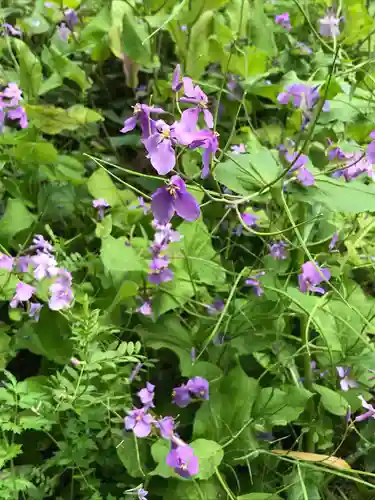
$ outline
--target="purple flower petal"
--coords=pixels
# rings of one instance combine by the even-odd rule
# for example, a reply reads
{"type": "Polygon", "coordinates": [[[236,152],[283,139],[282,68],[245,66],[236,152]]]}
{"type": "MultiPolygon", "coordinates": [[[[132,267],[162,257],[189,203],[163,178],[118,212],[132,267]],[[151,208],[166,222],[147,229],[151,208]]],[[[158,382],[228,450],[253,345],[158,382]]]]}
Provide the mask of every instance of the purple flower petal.
{"type": "Polygon", "coordinates": [[[174,213],[174,204],[173,199],[169,193],[166,188],[158,188],[152,196],[151,209],[154,216],[157,221],[161,224],[167,224],[171,219],[174,213]]]}
{"type": "Polygon", "coordinates": [[[182,218],[188,221],[194,221],[199,218],[200,214],[200,209],[199,205],[197,201],[188,191],[184,193],[177,193],[176,199],[174,201],[174,205],[176,213],[182,218]]]}

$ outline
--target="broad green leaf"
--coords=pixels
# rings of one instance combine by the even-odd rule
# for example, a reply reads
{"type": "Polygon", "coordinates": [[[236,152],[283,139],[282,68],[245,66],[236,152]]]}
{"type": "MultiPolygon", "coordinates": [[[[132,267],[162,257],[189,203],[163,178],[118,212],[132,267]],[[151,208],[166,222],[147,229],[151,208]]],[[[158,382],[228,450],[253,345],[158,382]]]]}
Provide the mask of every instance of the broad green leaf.
{"type": "Polygon", "coordinates": [[[344,28],[342,36],[344,45],[353,45],[367,37],[374,29],[375,25],[373,19],[370,15],[363,0],[343,0],[345,19],[344,28]]]}
{"type": "Polygon", "coordinates": [[[117,454],[126,469],[128,474],[134,478],[143,477],[145,473],[142,469],[145,465],[148,459],[149,453],[149,447],[147,443],[144,439],[137,439],[133,432],[127,432],[123,437],[121,443],[116,448],[117,454]]]}
{"type": "Polygon", "coordinates": [[[12,40],[15,46],[20,66],[20,86],[27,95],[29,101],[35,100],[38,94],[42,81],[42,66],[37,56],[35,56],[26,44],[21,40],[14,37],[12,40]]]}
{"type": "Polygon", "coordinates": [[[0,220],[0,239],[4,240],[5,239],[9,240],[21,231],[29,228],[36,220],[36,216],[29,211],[20,199],[9,199],[7,203],[6,209],[4,214],[0,220]]]}
{"type": "Polygon", "coordinates": [[[126,245],[126,240],[124,237],[116,238],[109,236],[107,238],[103,239],[100,253],[101,259],[106,270],[118,284],[122,279],[126,272],[147,270],[147,266],[133,247],[126,245]]]}
{"type": "Polygon", "coordinates": [[[166,464],[166,458],[170,450],[170,445],[168,441],[163,439],[160,439],[154,443],[151,448],[151,453],[154,460],[157,464],[155,469],[149,473],[152,476],[156,475],[164,478],[179,477],[174,471],[173,469],[166,464]]]}
{"type": "Polygon", "coordinates": [[[49,30],[50,26],[46,19],[41,14],[35,13],[30,16],[24,18],[20,24],[22,30],[29,35],[36,35],[40,34],[45,33],[49,30]]]}
{"type": "Polygon", "coordinates": [[[329,111],[322,113],[319,118],[319,123],[328,123],[337,120],[345,123],[352,122],[358,117],[362,117],[373,111],[375,106],[372,101],[349,96],[349,95],[342,93],[336,95],[333,99],[329,101],[330,105],[329,111]]]}
{"type": "MultiPolygon", "coordinates": [[[[16,286],[19,280],[17,276],[13,273],[11,273],[5,269],[0,269],[0,300],[9,300],[15,295],[16,286]]],[[[0,335],[2,334],[2,330],[0,330],[0,335]]]]}
{"type": "Polygon", "coordinates": [[[323,386],[314,383],[313,387],[316,392],[321,395],[321,403],[326,410],[335,415],[342,416],[346,415],[347,410],[349,405],[347,400],[338,392],[323,386]]]}
{"type": "Polygon", "coordinates": [[[274,24],[265,13],[265,5],[263,0],[254,0],[252,7],[252,14],[250,17],[250,37],[256,47],[266,52],[269,56],[273,56],[277,54],[277,49],[273,32],[274,24]]]}
{"type": "Polygon", "coordinates": [[[255,493],[250,493],[243,495],[237,497],[237,500],[281,500],[281,497],[276,494],[270,493],[257,493],[253,492],[255,493]]]}
{"type": "MultiPolygon", "coordinates": [[[[6,331],[7,327],[2,327],[4,328],[0,328],[0,369],[1,371],[5,369],[11,356],[11,352],[9,348],[9,344],[11,340],[11,336],[7,335],[6,331]]],[[[2,295],[4,292],[2,290],[2,295]]],[[[1,280],[1,276],[0,274],[0,278],[1,280]]],[[[2,289],[3,288],[0,288],[1,291],[2,289]]]]}
{"type": "Polygon", "coordinates": [[[219,444],[214,441],[209,440],[205,439],[197,439],[190,444],[199,460],[199,473],[196,478],[203,480],[208,479],[214,474],[216,469],[221,463],[224,456],[224,452],[222,448],[219,444]]]}
{"type": "Polygon", "coordinates": [[[79,65],[79,64],[72,61],[67,57],[58,52],[56,48],[52,46],[48,48],[44,46],[41,57],[44,64],[45,64],[50,68],[53,73],[59,73],[60,77],[69,79],[73,81],[84,91],[91,87],[91,83],[88,78],[84,70],[79,65]]]}
{"type": "Polygon", "coordinates": [[[216,478],[213,477],[209,480],[197,482],[198,481],[179,481],[174,482],[170,481],[168,484],[168,488],[163,496],[163,500],[205,500],[211,500],[225,498],[223,490],[219,482],[216,478]]]}
{"type": "Polygon", "coordinates": [[[20,454],[21,454],[22,450],[22,445],[18,444],[9,444],[7,440],[4,440],[0,441],[0,468],[2,469],[5,464],[9,461],[12,460],[20,454]]]}
{"type": "Polygon", "coordinates": [[[117,189],[110,176],[103,168],[99,168],[92,174],[87,183],[88,189],[93,198],[96,199],[102,198],[106,200],[111,207],[114,207],[121,204],[121,198],[118,190],[117,189]]]}
{"type": "Polygon", "coordinates": [[[55,135],[60,133],[64,130],[74,131],[80,127],[103,120],[102,116],[98,113],[81,105],[75,105],[70,108],[66,109],[61,108],[50,105],[46,106],[30,105],[26,105],[25,108],[32,125],[43,132],[50,135],[55,135]]]}
{"type": "Polygon", "coordinates": [[[174,276],[173,280],[164,283],[159,286],[153,298],[153,310],[156,315],[161,315],[169,311],[183,306],[190,298],[194,296],[195,292],[189,273],[180,268],[174,268],[174,276]]]}
{"type": "Polygon", "coordinates": [[[58,152],[52,144],[47,142],[19,142],[13,152],[15,158],[21,161],[40,163],[53,163],[57,162],[58,152]]]}
{"type": "Polygon", "coordinates": [[[55,169],[56,179],[59,180],[67,180],[73,183],[80,183],[84,181],[83,177],[85,170],[84,166],[79,160],[72,156],[64,155],[59,155],[57,161],[55,169]]]}
{"type": "Polygon", "coordinates": [[[191,78],[196,79],[200,78],[205,68],[209,62],[209,43],[208,38],[212,31],[212,23],[214,15],[213,11],[207,11],[202,14],[194,25],[191,30],[189,49],[186,62],[186,74],[190,76],[191,78]]]}

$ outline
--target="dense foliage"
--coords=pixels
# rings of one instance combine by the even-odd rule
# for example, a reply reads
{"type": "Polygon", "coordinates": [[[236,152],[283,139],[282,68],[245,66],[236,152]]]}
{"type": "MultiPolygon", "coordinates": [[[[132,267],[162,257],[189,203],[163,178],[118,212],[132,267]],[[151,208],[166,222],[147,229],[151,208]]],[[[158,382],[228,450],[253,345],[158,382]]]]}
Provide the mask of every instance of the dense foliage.
{"type": "Polygon", "coordinates": [[[375,363],[375,247],[372,239],[375,235],[375,1],[343,0],[332,6],[328,0],[5,0],[1,1],[0,184],[0,430],[0,495],[1,499],[272,500],[372,499],[375,473],[375,408],[372,404],[375,363]]]}

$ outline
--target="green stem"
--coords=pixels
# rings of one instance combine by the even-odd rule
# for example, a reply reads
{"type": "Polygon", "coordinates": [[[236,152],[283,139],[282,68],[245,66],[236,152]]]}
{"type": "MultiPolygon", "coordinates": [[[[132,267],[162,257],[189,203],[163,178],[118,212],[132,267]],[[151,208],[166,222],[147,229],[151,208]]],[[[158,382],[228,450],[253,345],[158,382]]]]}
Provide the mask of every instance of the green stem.
{"type": "Polygon", "coordinates": [[[218,469],[216,467],[215,473],[221,485],[227,494],[228,498],[231,500],[236,500],[236,498],[231,491],[227,485],[225,481],[221,475],[218,469]]]}

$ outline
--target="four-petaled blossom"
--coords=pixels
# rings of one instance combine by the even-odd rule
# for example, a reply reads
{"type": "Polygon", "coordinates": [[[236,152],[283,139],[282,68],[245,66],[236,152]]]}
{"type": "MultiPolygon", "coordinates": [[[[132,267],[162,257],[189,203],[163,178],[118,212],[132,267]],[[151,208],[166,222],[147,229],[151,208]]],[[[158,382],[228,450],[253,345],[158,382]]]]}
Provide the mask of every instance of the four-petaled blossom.
{"type": "Polygon", "coordinates": [[[135,409],[130,411],[125,419],[125,426],[126,430],[133,430],[134,434],[138,437],[147,437],[151,432],[154,421],[153,417],[149,414],[147,414],[145,409],[141,408],[142,409],[135,409]]]}
{"type": "Polygon", "coordinates": [[[51,295],[49,299],[48,304],[50,309],[55,311],[69,308],[71,305],[74,297],[71,288],[62,284],[57,282],[51,285],[49,289],[51,295]]]}
{"type": "Polygon", "coordinates": [[[9,272],[12,271],[14,264],[14,258],[2,253],[0,253],[0,269],[5,269],[9,271],[9,272]]]}
{"type": "Polygon", "coordinates": [[[77,12],[74,9],[70,8],[69,8],[64,11],[64,15],[67,23],[70,28],[79,23],[79,20],[77,12]]]}
{"type": "Polygon", "coordinates": [[[164,282],[171,281],[173,278],[173,271],[168,268],[169,260],[167,256],[161,256],[163,257],[158,256],[153,258],[151,264],[149,265],[150,271],[148,278],[149,282],[158,285],[164,282]]]}
{"type": "Polygon", "coordinates": [[[19,103],[22,98],[22,91],[21,91],[16,83],[9,83],[7,87],[2,94],[2,96],[10,100],[6,104],[6,106],[18,106],[19,103]]]}
{"type": "Polygon", "coordinates": [[[257,221],[258,221],[260,217],[252,213],[242,213],[241,216],[242,221],[249,227],[253,227],[257,225],[257,221]]]}
{"type": "Polygon", "coordinates": [[[375,178],[373,168],[369,161],[369,157],[361,152],[357,152],[350,155],[346,155],[346,162],[344,166],[337,170],[331,175],[334,177],[338,177],[343,176],[346,181],[349,182],[357,177],[363,173],[367,173],[367,175],[375,181],[375,178]]]}
{"type": "Polygon", "coordinates": [[[138,500],[147,500],[146,498],[148,494],[148,491],[141,487],[137,490],[138,500]]]}
{"type": "Polygon", "coordinates": [[[137,393],[143,405],[145,410],[147,410],[150,408],[154,408],[155,406],[153,402],[155,385],[152,384],[148,382],[146,384],[146,388],[141,389],[138,393],[137,393]]]}
{"type": "Polygon", "coordinates": [[[224,309],[224,301],[220,299],[216,299],[212,304],[208,304],[205,306],[206,310],[209,315],[216,315],[221,311],[224,309]]]}
{"type": "Polygon", "coordinates": [[[43,236],[44,235],[36,234],[33,239],[32,242],[33,244],[28,248],[31,250],[37,250],[48,254],[53,253],[54,249],[53,245],[46,240],[43,236]]]}
{"type": "Polygon", "coordinates": [[[105,209],[110,207],[110,206],[107,201],[103,198],[99,198],[92,201],[92,206],[97,209],[98,213],[98,217],[102,220],[104,217],[104,215],[105,209]]]}
{"type": "Polygon", "coordinates": [[[183,84],[181,77],[181,69],[180,64],[177,64],[175,69],[173,73],[172,81],[172,85],[171,87],[174,92],[178,92],[181,88],[183,84]]]}
{"type": "Polygon", "coordinates": [[[314,292],[322,295],[326,292],[322,287],[316,286],[324,281],[328,281],[330,279],[331,275],[328,269],[324,268],[319,268],[315,262],[309,261],[302,265],[302,273],[298,275],[299,284],[299,288],[301,292],[305,293],[310,292],[314,292]]]}
{"type": "Polygon", "coordinates": [[[356,417],[355,420],[357,422],[363,421],[368,419],[371,418],[375,419],[375,408],[370,404],[366,402],[362,395],[358,396],[358,397],[361,401],[363,409],[364,408],[368,411],[356,417]]]}
{"type": "Polygon", "coordinates": [[[171,416],[167,416],[157,421],[155,425],[159,430],[161,436],[165,439],[171,439],[173,435],[175,427],[174,420],[171,416]]]}
{"type": "Polygon", "coordinates": [[[336,369],[338,374],[340,378],[340,386],[342,390],[346,392],[351,388],[356,388],[359,386],[358,382],[353,379],[352,380],[349,376],[351,369],[352,368],[345,368],[341,366],[337,366],[336,369]]]}
{"type": "Polygon", "coordinates": [[[27,302],[32,296],[36,290],[36,288],[23,282],[19,282],[16,286],[16,292],[9,305],[10,305],[11,308],[16,308],[19,304],[21,302],[27,302]]]}
{"type": "Polygon", "coordinates": [[[171,219],[175,212],[181,217],[186,220],[191,221],[198,219],[200,212],[199,204],[191,194],[187,191],[185,183],[179,176],[175,175],[170,180],[168,186],[156,190],[152,197],[151,209],[156,220],[161,224],[167,224],[171,219]]]}
{"type": "Polygon", "coordinates": [[[190,378],[186,385],[190,393],[195,397],[207,400],[209,399],[209,383],[205,378],[198,376],[197,376],[190,378]]]}
{"type": "Polygon", "coordinates": [[[219,148],[218,133],[214,131],[210,130],[199,130],[198,132],[187,134],[179,133],[179,139],[182,144],[187,144],[191,150],[200,147],[204,149],[203,156],[202,154],[203,168],[201,174],[201,178],[205,178],[209,175],[210,169],[210,164],[212,159],[216,153],[219,148]],[[190,140],[186,142],[186,140],[190,135],[190,140]]]}
{"type": "Polygon", "coordinates": [[[266,273],[262,271],[256,274],[245,280],[245,285],[247,286],[251,286],[253,289],[256,296],[260,296],[264,294],[264,291],[260,282],[258,278],[264,275],[266,273]]]}
{"type": "Polygon", "coordinates": [[[175,167],[176,161],[175,152],[173,147],[177,142],[175,130],[175,124],[170,126],[162,120],[153,121],[153,129],[150,136],[143,140],[143,143],[148,153],[147,157],[149,158],[152,165],[158,173],[160,175],[164,175],[170,172],[175,167]]]}
{"type": "Polygon", "coordinates": [[[145,316],[152,316],[152,305],[150,301],[144,301],[143,303],[136,311],[145,316]]]}
{"type": "Polygon", "coordinates": [[[331,14],[329,14],[319,20],[320,26],[320,34],[323,36],[332,37],[336,37],[340,35],[340,32],[339,25],[342,18],[338,18],[331,14]]]}
{"type": "Polygon", "coordinates": [[[31,257],[30,260],[31,264],[33,264],[34,268],[34,278],[39,281],[46,277],[51,277],[56,275],[58,270],[57,265],[55,258],[45,253],[40,253],[31,257]]]}
{"type": "Polygon", "coordinates": [[[161,114],[166,112],[161,108],[155,107],[137,103],[133,108],[133,115],[129,118],[124,121],[124,126],[119,132],[126,133],[134,129],[138,123],[141,129],[142,133],[142,138],[147,139],[154,131],[154,122],[149,115],[152,113],[161,114]]]}
{"type": "MultiPolygon", "coordinates": [[[[288,104],[291,100],[295,108],[301,108],[304,112],[312,109],[319,99],[320,97],[319,91],[317,89],[301,83],[293,84],[287,86],[285,91],[281,92],[278,96],[277,99],[280,104],[288,104]]],[[[322,110],[325,111],[329,111],[329,102],[325,100],[322,110]]]]}
{"type": "Polygon", "coordinates": [[[290,23],[290,16],[288,12],[286,12],[275,16],[275,23],[279,25],[285,29],[289,31],[293,28],[292,27],[290,23]]]}
{"type": "Polygon", "coordinates": [[[194,452],[192,448],[185,444],[185,445],[176,447],[172,446],[172,448],[166,458],[166,464],[173,468],[176,473],[185,478],[189,478],[194,475],[198,474],[199,468],[198,457],[194,455],[194,452]]]}
{"type": "Polygon", "coordinates": [[[192,79],[188,77],[183,78],[184,93],[185,97],[181,97],[179,101],[198,105],[197,107],[186,110],[182,113],[181,121],[189,131],[195,131],[200,112],[203,112],[205,122],[208,128],[213,128],[214,124],[212,113],[207,109],[208,103],[208,98],[207,96],[198,85],[194,86],[192,79]]]}
{"type": "Polygon", "coordinates": [[[58,34],[61,40],[65,42],[67,41],[72,31],[71,30],[66,24],[66,23],[63,22],[59,25],[58,30],[58,34]]]}
{"type": "Polygon", "coordinates": [[[188,406],[192,400],[189,390],[188,386],[184,384],[180,386],[175,388],[174,387],[172,394],[173,398],[172,402],[181,408],[184,408],[188,406]]]}
{"type": "Polygon", "coordinates": [[[276,260],[283,260],[287,259],[286,251],[287,243],[281,241],[279,242],[275,242],[271,244],[269,248],[270,250],[270,255],[276,260]]]}

